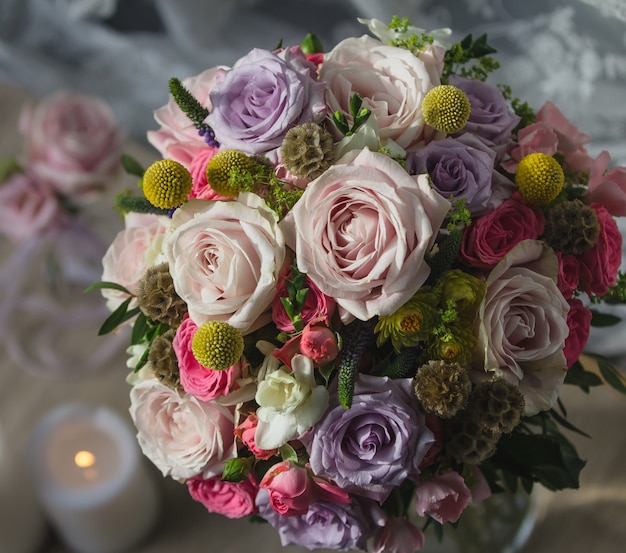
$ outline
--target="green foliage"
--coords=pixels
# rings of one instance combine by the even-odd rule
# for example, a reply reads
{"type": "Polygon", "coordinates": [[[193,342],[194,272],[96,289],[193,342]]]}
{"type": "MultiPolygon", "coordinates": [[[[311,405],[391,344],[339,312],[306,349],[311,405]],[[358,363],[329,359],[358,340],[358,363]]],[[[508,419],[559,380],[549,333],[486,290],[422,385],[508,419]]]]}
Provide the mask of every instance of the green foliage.
{"type": "Polygon", "coordinates": [[[339,111],[333,112],[333,120],[338,130],[346,136],[350,136],[356,132],[360,126],[364,124],[367,121],[371,114],[370,110],[362,107],[363,100],[356,92],[351,98],[349,103],[350,111],[350,116],[353,122],[352,125],[349,124],[348,119],[345,114],[339,111]]]}
{"type": "Polygon", "coordinates": [[[159,215],[168,215],[170,210],[157,207],[153,205],[143,196],[133,196],[128,192],[123,192],[116,195],[114,199],[114,208],[124,215],[129,212],[154,214],[159,215]]]}
{"type": "Polygon", "coordinates": [[[483,81],[487,79],[488,75],[500,67],[500,63],[490,56],[498,51],[490,46],[487,41],[487,34],[485,33],[474,40],[473,36],[469,34],[461,41],[453,45],[446,53],[444,59],[444,69],[442,75],[442,83],[447,83],[450,76],[455,75],[483,81]]]}
{"type": "Polygon", "coordinates": [[[325,52],[323,46],[319,38],[313,33],[309,32],[300,44],[300,48],[304,54],[309,54],[325,52]]]}
{"type": "Polygon", "coordinates": [[[409,29],[412,25],[411,21],[407,18],[400,18],[394,15],[388,26],[389,29],[395,31],[397,37],[390,41],[390,45],[408,50],[416,56],[429,45],[433,44],[434,40],[433,36],[426,33],[409,33],[409,29]]]}
{"type": "Polygon", "coordinates": [[[287,314],[294,326],[295,332],[300,332],[304,327],[304,321],[302,320],[301,313],[304,306],[309,289],[305,287],[306,274],[299,271],[297,265],[295,258],[291,268],[291,278],[284,281],[289,296],[280,298],[282,304],[287,314]]]}
{"type": "Polygon", "coordinates": [[[142,178],[145,172],[145,170],[141,164],[137,160],[131,156],[127,154],[123,154],[121,158],[121,162],[124,169],[128,174],[142,178]]]}
{"type": "Polygon", "coordinates": [[[565,381],[566,384],[577,386],[586,393],[589,393],[591,387],[602,385],[603,383],[602,379],[594,373],[585,369],[580,361],[576,361],[568,370],[566,374],[565,381]]]}

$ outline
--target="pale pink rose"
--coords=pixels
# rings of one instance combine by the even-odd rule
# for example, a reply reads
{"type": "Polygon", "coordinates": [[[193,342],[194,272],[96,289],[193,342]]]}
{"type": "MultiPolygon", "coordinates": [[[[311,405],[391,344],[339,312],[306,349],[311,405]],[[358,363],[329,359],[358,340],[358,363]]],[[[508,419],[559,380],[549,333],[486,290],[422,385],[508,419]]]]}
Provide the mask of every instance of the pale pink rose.
{"type": "Polygon", "coordinates": [[[432,246],[451,203],[431,189],[427,175],[410,176],[400,165],[387,156],[366,150],[350,152],[309,185],[301,198],[282,221],[288,244],[296,253],[298,266],[318,287],[325,294],[333,298],[349,317],[367,320],[377,315],[390,315],[407,301],[426,280],[431,271],[424,258],[432,246]]]}
{"type": "Polygon", "coordinates": [[[31,175],[23,173],[16,173],[0,184],[0,232],[15,241],[20,241],[44,233],[61,224],[66,218],[61,209],[57,198],[51,186],[44,182],[37,182],[31,175]]]}
{"type": "Polygon", "coordinates": [[[567,254],[563,254],[560,252],[556,252],[559,264],[558,287],[565,299],[569,299],[577,288],[579,283],[579,272],[580,274],[579,262],[575,255],[567,254]]]}
{"type": "Polygon", "coordinates": [[[567,323],[569,306],[557,287],[558,261],[554,251],[541,241],[525,240],[516,245],[495,267],[487,277],[487,291],[479,309],[477,354],[482,357],[482,366],[478,373],[472,373],[472,377],[478,379],[494,374],[518,386],[525,399],[525,414],[529,416],[551,408],[556,400],[566,372],[566,362],[563,349],[569,330],[567,323]]]}
{"type": "Polygon", "coordinates": [[[257,459],[267,460],[276,454],[278,450],[276,449],[267,450],[259,448],[256,444],[255,438],[255,434],[258,423],[258,419],[256,414],[250,414],[244,421],[235,428],[235,435],[249,450],[257,459]]]}
{"type": "Polygon", "coordinates": [[[198,362],[193,354],[191,345],[193,337],[198,327],[191,319],[186,318],[177,329],[172,345],[178,361],[181,385],[186,392],[202,401],[210,401],[221,396],[225,396],[232,390],[241,374],[241,366],[239,362],[225,370],[214,370],[204,367],[198,362]]]}
{"type": "Polygon", "coordinates": [[[407,50],[383,44],[370,36],[365,35],[358,38],[348,38],[337,44],[333,50],[325,55],[320,71],[320,80],[327,82],[326,99],[330,112],[338,111],[350,115],[349,100],[357,92],[363,100],[363,107],[370,109],[378,124],[381,140],[391,139],[401,147],[406,149],[420,141],[424,125],[424,121],[421,106],[423,98],[430,89],[440,84],[440,59],[443,54],[442,48],[428,47],[417,57],[407,50]]]}
{"type": "Polygon", "coordinates": [[[19,128],[25,139],[25,162],[34,175],[47,182],[59,192],[70,195],[74,201],[96,199],[121,168],[120,158],[123,139],[122,128],[117,123],[109,106],[99,98],[68,92],[60,92],[42,100],[35,105],[25,107],[20,115],[19,128]]]}
{"type": "Polygon", "coordinates": [[[244,192],[236,201],[212,201],[190,200],[174,213],[172,221],[174,230],[166,236],[163,247],[177,293],[188,305],[190,318],[198,325],[210,320],[225,321],[245,334],[261,323],[273,300],[278,279],[286,255],[283,234],[277,223],[277,216],[258,195],[244,192]]]}
{"type": "Polygon", "coordinates": [[[551,156],[556,153],[558,145],[558,136],[548,124],[542,121],[538,121],[530,125],[519,130],[518,135],[518,145],[509,152],[511,160],[502,163],[502,167],[507,171],[512,174],[516,172],[518,163],[527,155],[540,152],[551,156]]]}
{"type": "MultiPolygon", "coordinates": [[[[155,120],[160,124],[160,129],[156,131],[148,131],[147,136],[148,140],[160,153],[163,158],[172,159],[179,162],[189,169],[194,157],[207,147],[204,137],[200,136],[196,127],[179,107],[171,95],[167,104],[157,109],[154,113],[155,120]]],[[[210,110],[211,104],[209,95],[214,86],[223,80],[228,68],[224,66],[209,68],[198,75],[181,80],[183,84],[200,104],[210,110]]]]}
{"type": "Polygon", "coordinates": [[[215,402],[202,402],[189,395],[181,395],[176,391],[162,384],[156,379],[149,379],[140,382],[131,389],[130,396],[131,403],[130,414],[138,432],[137,438],[143,453],[161,472],[165,476],[170,476],[174,479],[187,479],[201,474],[205,478],[221,475],[225,462],[236,456],[236,443],[234,437],[234,419],[232,410],[215,402]]]}
{"type": "Polygon", "coordinates": [[[471,493],[462,476],[454,470],[443,474],[437,474],[428,478],[421,478],[417,483],[415,508],[418,515],[423,516],[429,515],[441,524],[448,522],[456,522],[471,500],[471,493]]]}
{"type": "Polygon", "coordinates": [[[252,476],[241,482],[232,482],[222,481],[221,476],[206,479],[195,477],[187,480],[186,484],[191,497],[206,507],[209,512],[220,514],[232,519],[242,518],[254,514],[258,511],[255,501],[258,490],[258,485],[252,476]]]}
{"type": "MultiPolygon", "coordinates": [[[[102,260],[103,268],[102,281],[114,282],[125,287],[134,295],[137,291],[137,285],[149,267],[155,264],[161,250],[161,245],[170,221],[164,217],[153,215],[142,215],[130,214],[125,217],[126,228],[118,233],[110,245],[102,260]]],[[[108,289],[103,289],[102,294],[107,301],[107,306],[112,312],[129,296],[119,291],[108,289]]]]}
{"type": "Polygon", "coordinates": [[[213,190],[207,180],[206,169],[209,162],[219,150],[216,148],[207,146],[196,154],[190,163],[189,170],[192,177],[192,188],[188,198],[196,198],[206,200],[220,200],[231,199],[222,197],[213,190]]]}
{"type": "Polygon", "coordinates": [[[417,527],[408,520],[400,517],[393,517],[388,520],[382,529],[378,531],[374,539],[370,553],[413,553],[422,549],[425,541],[424,533],[417,527]]]}
{"type": "Polygon", "coordinates": [[[336,334],[323,324],[307,324],[302,333],[300,339],[300,350],[302,354],[313,360],[315,366],[320,366],[330,362],[336,359],[339,353],[339,349],[336,334]]]}
{"type": "Polygon", "coordinates": [[[581,300],[575,298],[569,299],[570,310],[568,314],[567,321],[569,328],[569,333],[565,343],[564,352],[568,369],[579,357],[583,351],[589,338],[592,315],[591,311],[585,307],[581,300]]]}
{"type": "Polygon", "coordinates": [[[614,216],[626,216],[626,167],[619,166],[611,168],[607,170],[610,159],[609,152],[603,151],[597,157],[592,166],[586,197],[591,202],[602,204],[614,216]]]}

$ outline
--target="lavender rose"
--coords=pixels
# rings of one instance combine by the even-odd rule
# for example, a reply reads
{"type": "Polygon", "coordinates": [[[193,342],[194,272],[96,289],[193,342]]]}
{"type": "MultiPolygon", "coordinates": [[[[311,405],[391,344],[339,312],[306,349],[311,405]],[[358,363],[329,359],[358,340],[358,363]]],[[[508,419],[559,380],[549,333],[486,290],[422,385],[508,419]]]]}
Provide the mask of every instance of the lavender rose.
{"type": "Polygon", "coordinates": [[[238,60],[222,81],[213,88],[210,95],[212,110],[207,119],[223,148],[239,150],[246,153],[258,155],[270,153],[278,148],[288,130],[296,125],[311,121],[320,122],[325,115],[324,90],[325,84],[316,80],[316,70],[314,64],[308,62],[300,50],[291,48],[275,53],[255,48],[244,57],[238,60]]]}
{"type": "Polygon", "coordinates": [[[486,295],[479,309],[478,342],[477,352],[484,353],[482,378],[487,373],[493,373],[518,386],[525,399],[525,415],[532,415],[552,407],[558,396],[558,392],[566,373],[566,361],[563,350],[569,331],[567,320],[569,306],[557,287],[558,261],[554,252],[543,241],[525,240],[515,246],[495,267],[488,276],[486,295]]]}
{"type": "Polygon", "coordinates": [[[360,374],[356,383],[352,407],[347,410],[339,405],[336,394],[332,397],[330,407],[322,419],[315,427],[310,441],[307,445],[311,467],[315,474],[328,477],[347,491],[383,502],[393,488],[403,483],[405,479],[419,474],[419,467],[430,447],[435,441],[434,435],[426,425],[424,415],[420,412],[413,392],[411,379],[391,379],[360,374]]]}

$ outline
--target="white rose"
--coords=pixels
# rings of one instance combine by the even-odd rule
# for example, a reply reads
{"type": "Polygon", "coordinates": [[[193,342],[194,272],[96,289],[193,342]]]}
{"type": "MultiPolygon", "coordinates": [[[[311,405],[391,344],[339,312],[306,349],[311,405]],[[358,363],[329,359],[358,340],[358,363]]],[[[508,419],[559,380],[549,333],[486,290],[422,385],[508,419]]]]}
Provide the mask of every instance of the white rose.
{"type": "Polygon", "coordinates": [[[137,438],[144,455],[166,476],[170,476],[175,479],[185,479],[201,474],[206,478],[220,475],[225,462],[236,455],[236,447],[234,437],[234,418],[231,409],[213,402],[202,402],[189,395],[180,396],[177,392],[165,386],[155,378],[138,383],[131,390],[130,397],[131,401],[130,414],[138,431],[137,438]]]}

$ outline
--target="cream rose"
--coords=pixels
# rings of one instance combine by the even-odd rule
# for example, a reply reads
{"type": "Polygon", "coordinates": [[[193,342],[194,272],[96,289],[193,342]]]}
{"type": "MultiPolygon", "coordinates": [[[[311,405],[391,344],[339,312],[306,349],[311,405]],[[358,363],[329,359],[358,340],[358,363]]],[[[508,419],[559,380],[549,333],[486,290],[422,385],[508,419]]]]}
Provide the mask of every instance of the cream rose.
{"type": "Polygon", "coordinates": [[[451,204],[431,189],[427,175],[411,176],[397,163],[388,157],[365,149],[359,152],[350,152],[318,178],[311,182],[303,195],[282,223],[290,247],[296,251],[298,267],[328,296],[332,297],[345,312],[342,316],[346,321],[350,318],[347,314],[362,320],[368,320],[374,316],[391,314],[407,301],[427,279],[431,269],[424,260],[451,204]]]}
{"type": "Polygon", "coordinates": [[[175,212],[172,222],[175,229],[164,241],[164,250],[177,293],[188,305],[190,317],[199,326],[208,320],[217,320],[227,322],[244,333],[250,331],[272,304],[278,279],[285,257],[284,235],[278,226],[276,214],[256,194],[246,193],[240,195],[238,201],[210,201],[192,200],[175,212]]]}
{"type": "Polygon", "coordinates": [[[130,394],[131,404],[130,413],[138,432],[137,436],[139,444],[145,456],[166,476],[170,476],[175,479],[185,479],[201,474],[205,479],[221,474],[224,464],[227,460],[236,456],[236,447],[234,437],[234,420],[232,410],[214,402],[202,402],[189,395],[180,396],[177,392],[163,385],[155,378],[138,383],[132,388],[130,394]]]}
{"type": "Polygon", "coordinates": [[[479,309],[478,328],[478,350],[482,357],[484,372],[495,374],[518,386],[525,399],[525,415],[532,415],[552,407],[558,396],[558,392],[566,374],[566,361],[563,351],[568,332],[567,315],[570,307],[557,287],[558,263],[556,254],[542,241],[526,240],[521,242],[498,263],[488,276],[486,295],[479,309]]]}
{"type": "Polygon", "coordinates": [[[345,114],[350,114],[349,101],[356,92],[363,98],[363,107],[370,109],[377,122],[383,142],[389,138],[405,149],[417,143],[421,136],[424,124],[421,106],[425,94],[432,88],[440,84],[440,69],[444,49],[430,46],[417,57],[407,50],[383,44],[374,38],[365,35],[359,38],[349,38],[344,40],[325,56],[320,71],[320,80],[327,82],[326,100],[330,113],[338,110],[345,114]]]}

